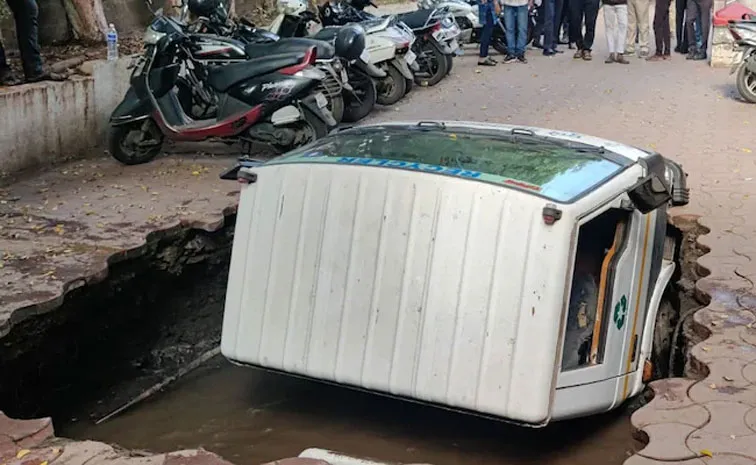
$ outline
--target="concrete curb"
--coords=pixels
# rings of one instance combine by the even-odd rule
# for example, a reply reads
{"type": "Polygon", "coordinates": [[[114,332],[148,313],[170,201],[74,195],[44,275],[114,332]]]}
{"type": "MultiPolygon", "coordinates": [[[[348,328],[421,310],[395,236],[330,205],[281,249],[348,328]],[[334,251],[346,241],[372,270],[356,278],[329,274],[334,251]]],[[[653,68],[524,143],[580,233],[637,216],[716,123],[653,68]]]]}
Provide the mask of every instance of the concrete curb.
{"type": "Polygon", "coordinates": [[[91,71],[91,76],[75,76],[63,82],[43,82],[6,88],[0,91],[0,170],[6,174],[44,166],[87,155],[102,143],[110,114],[123,97],[129,86],[129,69],[130,57],[125,57],[113,62],[100,60],[85,63],[81,66],[91,71]]]}

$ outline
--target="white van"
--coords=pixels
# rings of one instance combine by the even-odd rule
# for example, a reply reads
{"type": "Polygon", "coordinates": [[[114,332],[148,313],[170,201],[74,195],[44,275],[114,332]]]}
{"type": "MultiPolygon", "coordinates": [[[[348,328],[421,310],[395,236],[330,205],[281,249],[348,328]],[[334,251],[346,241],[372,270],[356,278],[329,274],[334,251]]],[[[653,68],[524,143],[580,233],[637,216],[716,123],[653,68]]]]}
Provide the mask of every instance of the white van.
{"type": "Polygon", "coordinates": [[[667,205],[688,203],[683,169],[658,155],[614,142],[568,132],[477,123],[433,121],[377,124],[343,130],[258,166],[243,163],[223,175],[244,182],[240,199],[225,308],[221,350],[230,361],[538,427],[551,421],[608,411],[641,391],[651,358],[657,309],[674,269],[675,240],[667,235],[667,205]]]}

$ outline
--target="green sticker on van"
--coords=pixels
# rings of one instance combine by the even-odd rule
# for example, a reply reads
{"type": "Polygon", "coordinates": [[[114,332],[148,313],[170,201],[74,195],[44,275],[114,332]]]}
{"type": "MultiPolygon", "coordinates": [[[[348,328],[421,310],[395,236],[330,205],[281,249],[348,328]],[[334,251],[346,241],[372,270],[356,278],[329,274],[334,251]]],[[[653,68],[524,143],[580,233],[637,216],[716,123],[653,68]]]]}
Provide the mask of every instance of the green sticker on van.
{"type": "Polygon", "coordinates": [[[624,325],[626,319],[627,313],[627,300],[624,294],[616,304],[614,308],[613,320],[618,330],[621,330],[624,325]]]}

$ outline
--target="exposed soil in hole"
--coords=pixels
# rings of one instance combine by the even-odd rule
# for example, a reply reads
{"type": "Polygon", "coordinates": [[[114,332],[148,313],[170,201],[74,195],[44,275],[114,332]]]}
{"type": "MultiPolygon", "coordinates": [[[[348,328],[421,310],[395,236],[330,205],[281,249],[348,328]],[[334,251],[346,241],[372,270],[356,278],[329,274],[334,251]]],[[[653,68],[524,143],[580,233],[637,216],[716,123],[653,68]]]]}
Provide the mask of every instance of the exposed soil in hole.
{"type": "MultiPolygon", "coordinates": [[[[0,385],[0,409],[14,417],[53,416],[59,434],[79,439],[91,438],[132,448],[160,452],[183,448],[204,447],[238,463],[260,463],[297,454],[307,447],[331,448],[351,454],[405,462],[424,462],[439,465],[463,463],[498,464],[581,464],[590,462],[619,464],[644,445],[633,437],[628,415],[643,402],[643,397],[616,411],[575,421],[557,423],[537,431],[414,404],[230,365],[219,357],[160,394],[101,425],[92,423],[214,346],[219,342],[233,220],[222,230],[211,234],[198,231],[180,231],[154,244],[144,257],[114,266],[107,281],[71,294],[61,309],[17,326],[0,347],[0,380],[13,379],[0,385]]],[[[673,278],[672,302],[678,312],[698,306],[693,297],[694,282],[701,274],[694,262],[703,252],[694,240],[703,230],[694,220],[674,222],[681,241],[678,260],[683,265],[673,278]]],[[[673,362],[673,375],[681,374],[686,360],[681,350],[673,362]]],[[[688,335],[682,330],[676,343],[682,348],[689,346],[688,335]]]]}

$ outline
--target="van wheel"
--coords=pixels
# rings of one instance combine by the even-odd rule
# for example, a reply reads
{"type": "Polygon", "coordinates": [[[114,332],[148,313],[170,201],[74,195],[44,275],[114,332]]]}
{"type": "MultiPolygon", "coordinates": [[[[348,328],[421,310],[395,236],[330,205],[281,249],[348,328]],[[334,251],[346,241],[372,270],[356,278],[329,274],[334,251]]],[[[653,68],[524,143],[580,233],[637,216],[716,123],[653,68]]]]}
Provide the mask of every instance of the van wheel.
{"type": "Polygon", "coordinates": [[[385,69],[387,76],[379,81],[377,84],[378,89],[377,102],[382,105],[392,105],[399,101],[406,93],[406,79],[399,70],[393,65],[389,64],[385,69]]]}
{"type": "Polygon", "coordinates": [[[651,361],[653,365],[653,379],[662,379],[670,376],[669,358],[673,343],[672,338],[675,327],[675,321],[677,316],[677,312],[668,298],[664,296],[661,301],[657,313],[654,330],[653,343],[651,354],[651,361]]]}
{"type": "Polygon", "coordinates": [[[162,147],[164,137],[152,119],[147,119],[110,127],[108,135],[108,148],[111,156],[120,162],[126,165],[134,165],[146,163],[152,160],[159,154],[162,147]]]}

